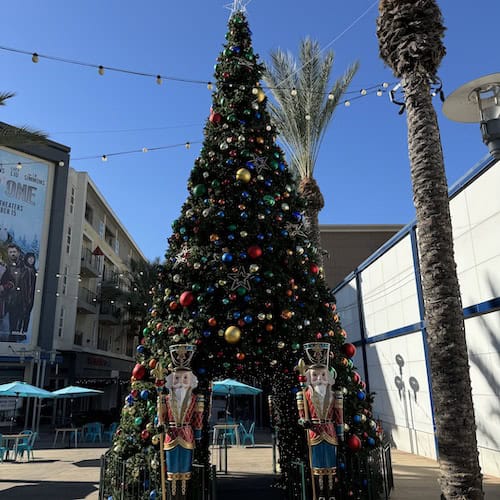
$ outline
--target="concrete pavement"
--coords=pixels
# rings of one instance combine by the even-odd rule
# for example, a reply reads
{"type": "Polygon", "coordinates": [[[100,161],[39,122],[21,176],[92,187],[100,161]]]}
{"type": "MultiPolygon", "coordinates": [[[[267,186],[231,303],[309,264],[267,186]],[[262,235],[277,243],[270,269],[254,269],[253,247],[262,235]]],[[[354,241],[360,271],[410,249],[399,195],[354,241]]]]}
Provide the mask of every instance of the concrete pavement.
{"type": "MultiPolygon", "coordinates": [[[[29,463],[9,462],[0,463],[0,499],[5,500],[41,499],[46,500],[97,500],[100,465],[100,457],[107,449],[86,444],[79,448],[47,448],[35,450],[35,460],[29,463]]],[[[228,453],[228,474],[219,476],[219,484],[224,483],[224,496],[220,495],[219,499],[230,498],[235,494],[242,500],[241,486],[245,485],[248,493],[260,500],[277,498],[277,494],[268,486],[272,480],[272,448],[268,445],[259,445],[254,448],[229,448],[228,453]],[[252,484],[252,490],[248,489],[248,484],[252,484]]],[[[402,452],[393,449],[392,453],[395,488],[391,495],[391,500],[414,500],[439,499],[440,493],[437,482],[438,472],[437,463],[432,460],[402,452]]],[[[485,477],[484,484],[487,499],[500,499],[500,478],[485,477]]]]}

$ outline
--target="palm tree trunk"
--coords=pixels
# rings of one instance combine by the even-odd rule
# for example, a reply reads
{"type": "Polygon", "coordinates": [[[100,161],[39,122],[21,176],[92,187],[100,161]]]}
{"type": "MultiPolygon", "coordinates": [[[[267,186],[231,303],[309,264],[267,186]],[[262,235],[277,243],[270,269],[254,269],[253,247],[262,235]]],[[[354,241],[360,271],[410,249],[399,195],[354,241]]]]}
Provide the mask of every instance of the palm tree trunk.
{"type": "Polygon", "coordinates": [[[432,386],[439,454],[442,499],[461,499],[474,500],[483,498],[482,481],[478,459],[474,411],[471,390],[468,358],[462,306],[454,256],[451,220],[443,156],[436,114],[433,106],[427,76],[416,72],[404,76],[403,83],[407,112],[408,136],[414,204],[416,209],[418,240],[427,333],[432,379],[432,386]]]}
{"type": "Polygon", "coordinates": [[[317,264],[322,267],[323,265],[323,251],[321,245],[319,222],[319,213],[324,206],[324,199],[319,187],[315,179],[311,177],[305,177],[300,182],[298,190],[302,198],[305,200],[306,206],[304,213],[304,224],[309,238],[316,251],[315,259],[317,264]]]}

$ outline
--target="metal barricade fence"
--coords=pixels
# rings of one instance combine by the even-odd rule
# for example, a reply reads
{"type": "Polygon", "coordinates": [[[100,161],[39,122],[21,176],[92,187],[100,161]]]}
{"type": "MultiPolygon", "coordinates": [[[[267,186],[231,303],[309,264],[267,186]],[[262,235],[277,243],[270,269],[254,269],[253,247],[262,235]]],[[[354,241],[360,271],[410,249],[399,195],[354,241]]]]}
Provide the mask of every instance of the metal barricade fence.
{"type": "MultiPolygon", "coordinates": [[[[134,467],[134,473],[127,463],[114,457],[112,453],[108,452],[101,456],[99,494],[99,500],[148,500],[161,499],[161,490],[160,467],[154,467],[144,458],[139,468],[134,467]]],[[[192,467],[192,475],[188,487],[187,500],[216,500],[216,471],[214,465],[208,468],[204,465],[194,463],[192,467]]],[[[167,483],[167,499],[170,497],[167,483]]]]}

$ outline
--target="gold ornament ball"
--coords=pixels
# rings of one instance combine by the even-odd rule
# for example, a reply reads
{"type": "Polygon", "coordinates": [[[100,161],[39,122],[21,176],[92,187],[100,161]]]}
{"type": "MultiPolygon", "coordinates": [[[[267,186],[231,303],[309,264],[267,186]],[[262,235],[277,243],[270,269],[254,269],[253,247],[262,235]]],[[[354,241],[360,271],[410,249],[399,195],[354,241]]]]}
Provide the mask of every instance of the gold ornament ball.
{"type": "Polygon", "coordinates": [[[260,104],[266,97],[266,96],[263,90],[259,89],[257,93],[257,100],[260,104]]]}
{"type": "Polygon", "coordinates": [[[160,436],[158,435],[154,435],[151,440],[153,445],[157,445],[160,441],[160,436]]]}
{"type": "Polygon", "coordinates": [[[238,342],[240,340],[241,336],[241,331],[238,327],[234,326],[230,326],[225,330],[224,335],[225,340],[230,344],[234,344],[238,342]]]}
{"type": "Polygon", "coordinates": [[[245,168],[240,168],[236,173],[236,179],[245,183],[246,183],[250,182],[251,178],[251,174],[249,170],[245,168]]]}

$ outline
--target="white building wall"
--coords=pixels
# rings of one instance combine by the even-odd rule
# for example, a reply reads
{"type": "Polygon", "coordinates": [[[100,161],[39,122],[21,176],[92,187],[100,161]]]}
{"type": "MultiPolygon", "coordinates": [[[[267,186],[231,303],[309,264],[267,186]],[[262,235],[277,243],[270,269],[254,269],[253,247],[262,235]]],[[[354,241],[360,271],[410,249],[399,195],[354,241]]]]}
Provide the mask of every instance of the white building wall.
{"type": "Polygon", "coordinates": [[[410,235],[408,235],[361,272],[361,286],[366,332],[368,338],[409,325],[418,323],[420,319],[410,235]]]}
{"type": "MultiPolygon", "coordinates": [[[[420,320],[414,262],[410,233],[360,271],[361,292],[367,341],[366,348],[370,390],[375,393],[374,415],[381,419],[395,446],[401,450],[436,458],[430,391],[422,332],[406,333],[402,328],[417,324],[420,320]]],[[[450,200],[457,268],[466,320],[465,324],[470,364],[470,372],[477,428],[477,437],[482,473],[500,476],[500,312],[496,310],[500,299],[500,163],[498,162],[474,179],[450,200]]],[[[362,321],[357,315],[356,280],[352,279],[336,292],[339,313],[351,341],[361,340],[360,329],[355,323],[362,321]]],[[[358,348],[355,364],[363,367],[363,360],[359,358],[362,351],[358,348]]]]}

